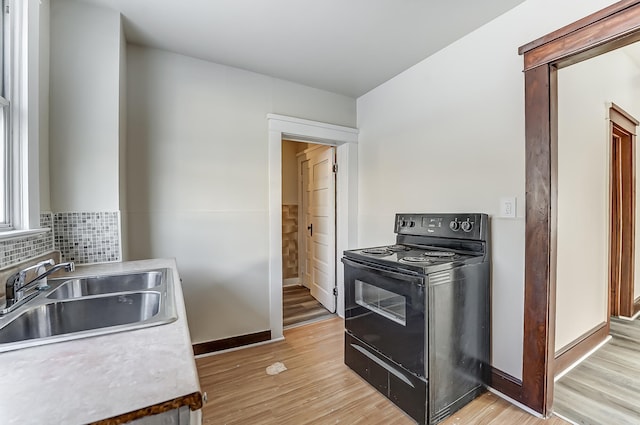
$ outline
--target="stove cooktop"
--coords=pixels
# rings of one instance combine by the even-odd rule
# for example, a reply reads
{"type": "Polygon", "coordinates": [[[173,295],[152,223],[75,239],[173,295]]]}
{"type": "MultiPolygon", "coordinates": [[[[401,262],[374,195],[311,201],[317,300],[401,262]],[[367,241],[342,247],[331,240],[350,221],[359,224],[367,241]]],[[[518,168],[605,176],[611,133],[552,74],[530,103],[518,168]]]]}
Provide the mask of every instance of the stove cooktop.
{"type": "Polygon", "coordinates": [[[345,251],[345,256],[362,261],[384,265],[388,267],[411,270],[424,273],[428,269],[444,269],[482,256],[456,252],[436,247],[421,247],[401,245],[391,245],[345,251]]]}
{"type": "Polygon", "coordinates": [[[421,274],[425,274],[456,267],[460,265],[477,263],[488,259],[488,215],[479,213],[453,213],[433,214],[429,213],[407,214],[396,214],[394,231],[396,235],[395,244],[344,251],[344,256],[360,263],[377,264],[389,269],[401,272],[408,271],[421,274]]]}

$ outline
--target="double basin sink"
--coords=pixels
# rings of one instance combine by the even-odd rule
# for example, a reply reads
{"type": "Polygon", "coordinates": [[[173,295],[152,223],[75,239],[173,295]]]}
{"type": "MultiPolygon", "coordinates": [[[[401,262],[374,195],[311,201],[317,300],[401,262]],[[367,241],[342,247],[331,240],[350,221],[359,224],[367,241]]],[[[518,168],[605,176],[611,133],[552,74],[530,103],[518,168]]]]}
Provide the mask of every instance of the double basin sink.
{"type": "Polygon", "coordinates": [[[164,269],[125,274],[118,274],[48,279],[49,288],[27,303],[10,313],[0,317],[0,352],[50,343],[137,329],[169,323],[177,319],[171,271],[164,269]]]}

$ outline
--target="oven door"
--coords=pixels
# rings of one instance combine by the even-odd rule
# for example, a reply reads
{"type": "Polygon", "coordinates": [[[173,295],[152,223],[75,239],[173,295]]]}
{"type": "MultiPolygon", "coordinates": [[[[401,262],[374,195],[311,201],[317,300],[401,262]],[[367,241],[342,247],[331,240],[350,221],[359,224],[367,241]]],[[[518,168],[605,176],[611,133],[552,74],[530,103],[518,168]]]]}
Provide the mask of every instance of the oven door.
{"type": "Polygon", "coordinates": [[[356,262],[343,257],[345,284],[345,328],[351,335],[364,342],[406,369],[420,376],[427,377],[425,365],[425,343],[427,336],[425,313],[427,302],[423,276],[406,274],[373,265],[356,262]]]}

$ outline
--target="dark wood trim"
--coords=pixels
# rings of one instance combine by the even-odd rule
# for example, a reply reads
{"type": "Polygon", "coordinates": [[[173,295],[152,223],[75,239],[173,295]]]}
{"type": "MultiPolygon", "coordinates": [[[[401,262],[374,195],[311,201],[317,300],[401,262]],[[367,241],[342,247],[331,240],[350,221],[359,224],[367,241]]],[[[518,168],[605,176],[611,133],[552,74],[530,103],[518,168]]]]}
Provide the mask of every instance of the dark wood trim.
{"type": "Polygon", "coordinates": [[[608,321],[600,324],[594,328],[587,332],[558,351],[555,356],[554,376],[556,376],[573,364],[607,338],[610,330],[610,323],[608,321]]]}
{"type": "MultiPolygon", "coordinates": [[[[635,33],[640,27],[640,3],[624,8],[623,13],[619,12],[606,18],[606,25],[600,26],[596,29],[592,26],[586,26],[564,36],[525,53],[525,70],[545,64],[560,62],[565,66],[604,53],[609,50],[608,42],[622,40],[622,45],[630,44],[638,40],[635,33]],[[588,51],[576,59],[575,55],[588,51]],[[596,51],[590,50],[598,46],[602,47],[596,51]]],[[[615,47],[622,47],[618,43],[615,47]]]]}
{"type": "Polygon", "coordinates": [[[525,276],[524,337],[523,346],[523,385],[522,402],[541,414],[546,415],[547,400],[552,398],[553,376],[550,372],[554,356],[552,348],[554,344],[555,312],[555,293],[555,248],[556,244],[555,227],[555,207],[557,196],[555,180],[558,175],[555,171],[557,154],[556,137],[552,134],[558,127],[550,119],[552,112],[556,114],[555,103],[549,101],[552,91],[555,87],[557,74],[553,68],[545,65],[525,72],[525,90],[526,94],[525,113],[528,118],[525,126],[526,142],[526,163],[525,276]]]}
{"type": "Polygon", "coordinates": [[[491,380],[490,387],[503,394],[519,402],[522,400],[522,381],[514,377],[507,373],[493,367],[491,367],[491,380]]]}
{"type": "Polygon", "coordinates": [[[609,136],[611,141],[610,184],[611,211],[610,215],[611,223],[610,248],[609,253],[610,275],[609,289],[610,297],[609,307],[610,315],[617,316],[631,317],[634,313],[635,217],[636,200],[635,193],[635,134],[638,121],[615,104],[612,104],[609,110],[609,136]]]}
{"type": "Polygon", "coordinates": [[[620,184],[619,180],[620,168],[620,144],[618,138],[614,134],[614,126],[612,122],[609,123],[609,136],[611,140],[610,162],[609,166],[610,170],[610,186],[609,190],[610,196],[610,215],[609,248],[609,301],[608,313],[607,317],[620,315],[620,272],[621,266],[620,262],[621,254],[621,235],[619,230],[621,198],[617,193],[617,188],[620,184]]]}
{"type": "Polygon", "coordinates": [[[140,409],[122,414],[114,417],[93,422],[89,425],[118,425],[125,424],[137,419],[158,414],[182,407],[183,406],[189,406],[190,410],[194,411],[202,408],[203,404],[202,394],[199,391],[191,394],[180,397],[140,409]]]}
{"type": "Polygon", "coordinates": [[[519,48],[518,53],[521,55],[540,46],[549,42],[565,36],[573,32],[593,24],[613,14],[623,11],[623,10],[640,2],[637,0],[624,0],[616,3],[579,20],[524,45],[519,48]]]}
{"type": "Polygon", "coordinates": [[[525,269],[525,287],[522,398],[524,404],[545,416],[552,412],[553,395],[555,319],[556,314],[555,297],[556,236],[557,224],[557,100],[556,73],[558,68],[617,48],[640,38],[640,0],[627,0],[618,3],[577,22],[521,47],[520,52],[524,54],[525,76],[525,188],[526,192],[525,269]]]}
{"type": "Polygon", "coordinates": [[[193,346],[194,355],[205,354],[252,344],[271,340],[271,330],[238,336],[195,344],[193,346]]]}

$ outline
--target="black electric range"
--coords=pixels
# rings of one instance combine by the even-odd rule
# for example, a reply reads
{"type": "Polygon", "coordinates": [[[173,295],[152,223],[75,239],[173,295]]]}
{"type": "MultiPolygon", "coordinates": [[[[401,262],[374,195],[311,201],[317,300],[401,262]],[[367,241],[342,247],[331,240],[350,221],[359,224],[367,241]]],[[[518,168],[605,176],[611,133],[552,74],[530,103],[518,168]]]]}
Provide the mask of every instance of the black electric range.
{"type": "Polygon", "coordinates": [[[489,369],[490,332],[489,230],[487,214],[396,214],[394,231],[397,235],[394,244],[345,251],[343,259],[345,274],[345,363],[421,424],[436,424],[484,391],[489,369]]]}

